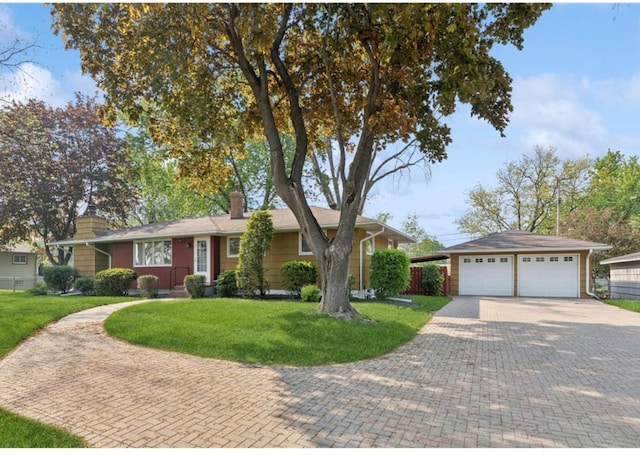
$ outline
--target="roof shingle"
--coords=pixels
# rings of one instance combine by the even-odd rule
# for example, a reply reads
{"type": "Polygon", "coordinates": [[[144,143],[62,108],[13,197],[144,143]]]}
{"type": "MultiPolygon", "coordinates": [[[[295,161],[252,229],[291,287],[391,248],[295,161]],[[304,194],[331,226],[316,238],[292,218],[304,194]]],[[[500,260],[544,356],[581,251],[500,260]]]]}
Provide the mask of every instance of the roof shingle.
{"type": "Polygon", "coordinates": [[[512,230],[508,230],[503,232],[491,234],[487,236],[452,246],[441,250],[440,253],[450,254],[451,253],[479,253],[509,251],[531,251],[586,250],[591,249],[598,250],[609,249],[611,246],[599,243],[540,234],[524,231],[512,230]]]}

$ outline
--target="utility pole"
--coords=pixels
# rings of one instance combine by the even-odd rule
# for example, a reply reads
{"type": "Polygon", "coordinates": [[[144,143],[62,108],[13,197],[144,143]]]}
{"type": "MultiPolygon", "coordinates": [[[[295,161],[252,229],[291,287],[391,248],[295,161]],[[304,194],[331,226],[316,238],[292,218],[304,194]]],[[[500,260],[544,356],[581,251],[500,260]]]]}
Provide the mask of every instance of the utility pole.
{"type": "Polygon", "coordinates": [[[556,236],[560,236],[560,202],[561,204],[560,191],[559,179],[560,178],[556,177],[557,186],[556,189],[557,193],[556,214],[556,236]]]}

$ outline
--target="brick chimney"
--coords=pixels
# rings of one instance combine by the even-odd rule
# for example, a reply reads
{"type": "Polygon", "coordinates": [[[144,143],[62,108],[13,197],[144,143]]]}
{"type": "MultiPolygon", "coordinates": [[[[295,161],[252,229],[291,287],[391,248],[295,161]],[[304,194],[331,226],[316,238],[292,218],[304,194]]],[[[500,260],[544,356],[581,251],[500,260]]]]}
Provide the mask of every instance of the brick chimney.
{"type": "Polygon", "coordinates": [[[230,194],[230,219],[242,219],[244,212],[244,198],[242,193],[236,190],[230,194]]]}
{"type": "Polygon", "coordinates": [[[82,239],[93,238],[107,231],[107,220],[97,214],[97,208],[94,204],[90,203],[87,208],[83,216],[78,217],[76,221],[76,233],[73,237],[82,239]]]}
{"type": "MultiPolygon", "coordinates": [[[[109,267],[109,259],[107,255],[97,252],[94,248],[86,246],[85,244],[80,243],[75,245],[73,250],[74,266],[78,269],[80,276],[94,277],[96,273],[109,267]]],[[[97,207],[90,202],[84,214],[76,219],[76,232],[73,239],[85,240],[89,242],[107,231],[107,220],[97,214],[97,207]]],[[[106,245],[100,248],[108,248],[106,245]]]]}

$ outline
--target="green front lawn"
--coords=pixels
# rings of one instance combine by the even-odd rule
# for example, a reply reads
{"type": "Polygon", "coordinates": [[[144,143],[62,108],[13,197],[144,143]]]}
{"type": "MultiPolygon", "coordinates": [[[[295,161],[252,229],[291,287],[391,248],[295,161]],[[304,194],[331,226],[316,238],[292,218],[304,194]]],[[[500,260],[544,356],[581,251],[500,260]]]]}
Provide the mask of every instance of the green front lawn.
{"type": "Polygon", "coordinates": [[[213,299],[166,301],[157,301],[126,308],[111,315],[105,323],[106,330],[113,335],[137,344],[200,356],[250,363],[306,366],[348,362],[374,357],[388,352],[413,338],[417,332],[431,317],[431,313],[449,302],[449,297],[413,297],[414,307],[405,307],[387,303],[361,303],[355,305],[359,312],[375,322],[337,320],[316,312],[316,305],[290,301],[260,301],[233,299],[213,299]]]}
{"type": "MultiPolygon", "coordinates": [[[[99,297],[72,297],[32,296],[23,292],[0,291],[0,358],[5,356],[22,341],[49,323],[59,319],[69,314],[96,306],[134,299],[129,298],[99,297]]],[[[0,448],[81,447],[86,446],[82,440],[52,426],[44,425],[32,420],[23,418],[0,408],[0,448]]]]}
{"type": "Polygon", "coordinates": [[[44,425],[36,421],[16,415],[0,408],[0,448],[82,448],[87,446],[82,439],[51,426],[44,425]]]}
{"type": "Polygon", "coordinates": [[[605,299],[604,302],[608,304],[613,305],[625,309],[636,312],[640,312],[640,301],[634,300],[627,300],[609,299],[605,299]]]}

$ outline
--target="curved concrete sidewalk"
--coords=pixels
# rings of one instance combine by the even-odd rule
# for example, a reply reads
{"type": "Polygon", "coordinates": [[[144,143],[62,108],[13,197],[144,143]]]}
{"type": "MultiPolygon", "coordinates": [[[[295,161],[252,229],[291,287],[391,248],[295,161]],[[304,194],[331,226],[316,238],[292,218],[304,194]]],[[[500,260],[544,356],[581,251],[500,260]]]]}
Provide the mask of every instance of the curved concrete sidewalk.
{"type": "Polygon", "coordinates": [[[94,447],[639,447],[640,439],[640,315],[595,302],[582,300],[457,298],[439,312],[412,342],[381,358],[342,365],[308,368],[258,367],[136,347],[105,335],[101,322],[112,312],[131,303],[94,308],[66,317],[25,342],[0,362],[0,405],[20,414],[62,427],[86,439],[94,447]]]}

